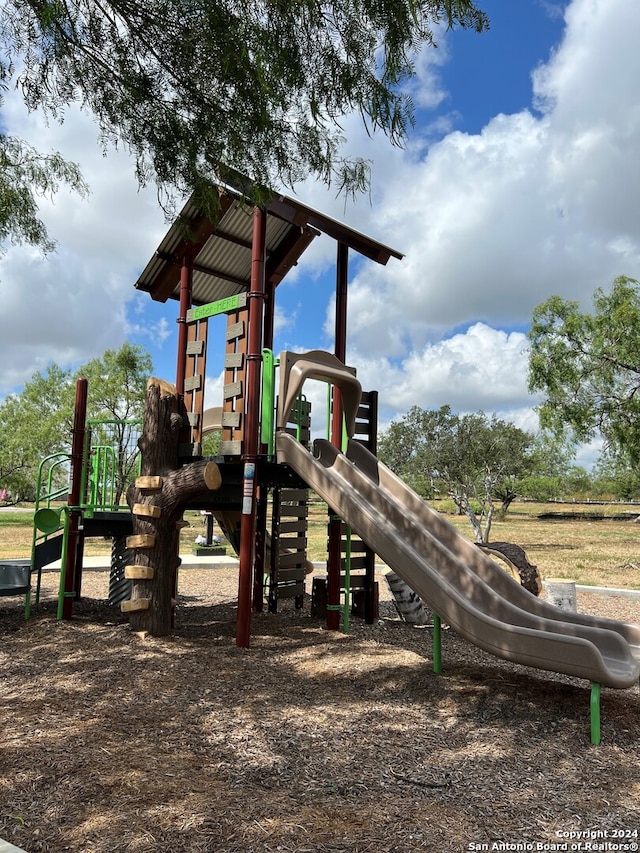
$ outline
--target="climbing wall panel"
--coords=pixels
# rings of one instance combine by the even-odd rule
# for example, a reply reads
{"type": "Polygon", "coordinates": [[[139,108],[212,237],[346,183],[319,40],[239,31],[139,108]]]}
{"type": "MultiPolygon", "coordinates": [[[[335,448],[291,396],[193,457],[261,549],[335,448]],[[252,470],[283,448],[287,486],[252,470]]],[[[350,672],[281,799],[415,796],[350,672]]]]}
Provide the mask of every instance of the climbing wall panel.
{"type": "Polygon", "coordinates": [[[225,352],[223,402],[222,435],[220,449],[221,455],[238,456],[242,453],[242,443],[244,436],[246,368],[248,317],[248,310],[246,305],[228,313],[225,352]]]}
{"type": "Polygon", "coordinates": [[[204,401],[204,389],[206,373],[206,362],[208,323],[207,319],[188,321],[184,397],[184,402],[188,427],[185,433],[185,441],[181,442],[179,448],[179,455],[181,459],[192,457],[200,457],[202,453],[202,432],[204,401]]]}

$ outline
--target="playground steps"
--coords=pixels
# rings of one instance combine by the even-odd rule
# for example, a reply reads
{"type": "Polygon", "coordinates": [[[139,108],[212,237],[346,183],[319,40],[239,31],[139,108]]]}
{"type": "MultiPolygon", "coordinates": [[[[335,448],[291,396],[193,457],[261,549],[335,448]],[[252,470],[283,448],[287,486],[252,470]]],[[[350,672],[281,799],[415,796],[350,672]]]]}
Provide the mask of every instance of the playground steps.
{"type": "Polygon", "coordinates": [[[303,607],[307,569],[306,551],[307,547],[308,507],[308,491],[304,489],[283,489],[280,494],[279,543],[278,565],[276,575],[272,580],[270,592],[270,611],[277,612],[277,599],[296,598],[296,607],[303,607]]]}
{"type": "MultiPolygon", "coordinates": [[[[303,607],[307,572],[309,564],[306,557],[308,520],[308,491],[306,485],[302,488],[274,488],[273,501],[272,536],[280,542],[275,573],[270,579],[268,596],[270,612],[276,613],[279,599],[295,598],[296,609],[303,607]]],[[[301,397],[296,402],[289,415],[287,431],[294,435],[301,444],[308,447],[311,437],[311,404],[301,397]]]]}
{"type": "MultiPolygon", "coordinates": [[[[375,580],[375,552],[357,536],[352,533],[350,544],[350,570],[352,574],[350,585],[352,589],[352,611],[355,616],[365,619],[367,624],[371,624],[379,618],[379,595],[378,586],[375,580]]],[[[378,391],[363,392],[357,414],[353,440],[362,445],[372,454],[377,455],[378,405],[378,391]]],[[[345,554],[345,544],[343,540],[343,554],[345,554]]],[[[343,557],[343,571],[345,562],[343,557]]]]}

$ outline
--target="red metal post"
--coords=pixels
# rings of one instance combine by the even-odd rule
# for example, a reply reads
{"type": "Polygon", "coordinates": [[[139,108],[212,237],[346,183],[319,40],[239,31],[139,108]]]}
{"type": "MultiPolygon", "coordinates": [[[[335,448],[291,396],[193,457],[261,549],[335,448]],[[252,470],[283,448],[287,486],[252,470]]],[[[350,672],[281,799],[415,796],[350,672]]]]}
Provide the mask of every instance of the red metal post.
{"type": "Polygon", "coordinates": [[[184,255],[181,269],[180,288],[179,315],[177,319],[178,331],[176,385],[178,396],[184,396],[184,389],[186,369],[186,357],[188,330],[186,319],[187,312],[191,307],[191,287],[192,281],[193,259],[189,253],[184,255]]]}
{"type": "Polygon", "coordinates": [[[247,648],[250,644],[250,629],[256,509],[257,473],[260,413],[260,391],[265,283],[266,213],[256,206],[253,213],[252,260],[250,289],[248,303],[248,339],[246,377],[246,410],[242,458],[244,465],[239,560],[239,577],[236,646],[247,648]]]}
{"type": "MultiPolygon", "coordinates": [[[[347,313],[348,253],[348,246],[338,242],[337,253],[335,325],[335,354],[344,364],[346,361],[347,313]]],[[[327,604],[334,608],[340,604],[341,538],[341,520],[331,517],[329,523],[329,540],[327,598],[327,604]]],[[[342,448],[343,420],[343,411],[341,395],[339,389],[333,386],[333,407],[331,425],[331,441],[337,448],[342,448]]],[[[340,614],[338,610],[327,609],[327,629],[338,630],[340,626],[340,614]]]]}
{"type": "Polygon", "coordinates": [[[274,333],[275,305],[275,287],[273,282],[266,282],[264,321],[264,335],[263,346],[270,349],[273,349],[274,333]]]}
{"type": "MultiPolygon", "coordinates": [[[[85,441],[88,382],[86,378],[77,379],[72,439],[70,482],[70,491],[68,495],[68,506],[77,507],[80,503],[82,488],[83,454],[85,441]]],[[[64,599],[62,613],[63,619],[72,619],[73,595],[80,595],[80,575],[76,584],[76,569],[81,576],[82,566],[76,565],[77,561],[79,534],[79,523],[81,514],[79,510],[73,510],[69,513],[68,528],[68,542],[65,569],[64,599]]]]}

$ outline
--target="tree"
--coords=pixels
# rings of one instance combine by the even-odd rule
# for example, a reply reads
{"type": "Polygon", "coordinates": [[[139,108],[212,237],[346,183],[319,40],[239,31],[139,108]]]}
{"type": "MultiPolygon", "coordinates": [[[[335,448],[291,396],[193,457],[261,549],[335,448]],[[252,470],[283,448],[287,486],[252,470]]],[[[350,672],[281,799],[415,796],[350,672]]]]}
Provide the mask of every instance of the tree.
{"type": "Polygon", "coordinates": [[[428,413],[414,406],[401,423],[393,422],[379,442],[379,458],[412,486],[428,483],[430,491],[444,491],[468,518],[478,542],[488,542],[497,499],[502,495],[503,505],[508,505],[516,495],[517,482],[531,466],[530,450],[534,437],[510,423],[483,413],[460,415],[452,413],[448,405],[428,413]]]}
{"type": "Polygon", "coordinates": [[[548,432],[542,431],[535,436],[531,448],[530,459],[531,467],[520,480],[518,484],[519,494],[543,502],[561,498],[568,493],[573,471],[572,462],[575,456],[575,447],[563,437],[556,436],[548,432]]]}
{"type": "Polygon", "coordinates": [[[175,387],[156,379],[150,379],[147,388],[143,429],[139,441],[142,458],[141,476],[128,487],[127,500],[132,512],[133,535],[127,539],[127,546],[134,550],[134,565],[128,567],[128,575],[134,582],[131,599],[122,604],[123,611],[130,613],[130,624],[133,630],[163,636],[171,632],[173,603],[176,587],[176,574],[180,561],[178,550],[181,520],[186,504],[194,497],[220,488],[222,481],[218,467],[214,462],[203,459],[178,467],[178,444],[185,414],[184,403],[178,395],[175,387]]]}
{"type": "Polygon", "coordinates": [[[378,446],[378,456],[386,465],[407,483],[412,489],[425,498],[433,497],[435,493],[435,475],[436,465],[434,456],[439,437],[450,426],[451,408],[446,405],[439,410],[424,410],[414,405],[400,421],[392,421],[386,431],[380,435],[378,446]]]}
{"type": "Polygon", "coordinates": [[[632,501],[637,500],[640,493],[640,470],[633,468],[628,459],[620,454],[614,454],[604,451],[594,468],[594,488],[596,495],[601,497],[626,501],[632,501]]]}
{"type": "MultiPolygon", "coordinates": [[[[0,428],[3,438],[0,444],[0,486],[10,493],[13,502],[35,499],[38,466],[45,457],[68,450],[70,440],[73,411],[73,382],[71,374],[52,363],[44,373],[37,372],[26,385],[21,394],[8,395],[0,405],[0,428]]],[[[60,469],[56,483],[60,488],[64,485],[59,479],[66,472],[60,469]]]]}
{"type": "MultiPolygon", "coordinates": [[[[25,141],[0,132],[0,253],[4,250],[7,243],[21,244],[25,243],[38,247],[44,252],[52,251],[55,245],[42,221],[38,217],[38,197],[55,194],[62,182],[83,196],[89,191],[76,164],[65,161],[59,151],[43,155],[25,141]]],[[[0,63],[0,84],[6,86],[11,76],[13,63],[0,63]]],[[[3,8],[0,12],[1,22],[7,9],[3,8]]],[[[4,103],[0,96],[0,106],[4,103]]]]}
{"type": "Polygon", "coordinates": [[[44,252],[52,251],[54,244],[44,224],[38,217],[37,197],[54,194],[62,182],[83,196],[87,194],[88,188],[81,176],[78,166],[63,159],[59,152],[42,155],[25,142],[14,137],[0,134],[0,253],[8,241],[17,244],[25,243],[38,247],[44,252]]]}
{"type": "Polygon", "coordinates": [[[136,469],[139,455],[137,441],[144,414],[146,387],[152,372],[151,356],[141,347],[126,343],[118,350],[107,350],[100,359],[93,359],[81,368],[76,377],[83,376],[88,380],[88,413],[92,419],[98,419],[106,423],[91,425],[94,445],[99,444],[112,449],[115,472],[113,503],[117,506],[136,469]]]}
{"type": "Polygon", "coordinates": [[[601,434],[612,452],[627,455],[636,468],[640,462],[640,302],[639,282],[622,275],[615,279],[609,294],[600,289],[594,293],[594,313],[581,313],[578,303],[553,296],[535,309],[530,330],[529,390],[543,392],[546,398],[539,408],[540,424],[560,435],[569,433],[575,441],[585,442],[601,434]]]}
{"type": "MultiPolygon", "coordinates": [[[[118,503],[131,478],[138,454],[136,441],[140,426],[126,421],[142,421],[147,379],[152,371],[150,355],[141,348],[125,343],[119,351],[107,350],[101,358],[91,360],[74,375],[52,363],[44,373],[36,373],[24,387],[22,393],[10,395],[0,404],[0,428],[3,438],[0,448],[0,487],[8,490],[15,501],[35,498],[38,465],[49,454],[70,452],[76,379],[84,375],[89,381],[88,417],[118,422],[107,425],[93,424],[93,444],[108,445],[113,451],[115,474],[114,503],[118,503]]],[[[60,469],[59,475],[63,477],[67,469],[60,469]]]]}
{"type": "Polygon", "coordinates": [[[367,183],[367,164],[361,159],[346,160],[341,156],[342,133],[340,122],[344,114],[359,113],[369,132],[382,131],[396,144],[402,143],[413,120],[411,100],[401,85],[414,74],[413,55],[424,45],[435,45],[434,29],[439,26],[471,28],[480,33],[488,27],[488,19],[473,0],[353,0],[283,2],[279,0],[249,0],[241,4],[225,0],[74,0],[4,0],[0,7],[0,83],[19,87],[28,107],[61,119],[69,105],[77,101],[95,114],[103,143],[123,144],[135,154],[139,182],[155,181],[161,189],[195,194],[205,214],[217,205],[217,193],[210,183],[240,172],[258,187],[290,185],[311,174],[353,192],[367,183]]]}

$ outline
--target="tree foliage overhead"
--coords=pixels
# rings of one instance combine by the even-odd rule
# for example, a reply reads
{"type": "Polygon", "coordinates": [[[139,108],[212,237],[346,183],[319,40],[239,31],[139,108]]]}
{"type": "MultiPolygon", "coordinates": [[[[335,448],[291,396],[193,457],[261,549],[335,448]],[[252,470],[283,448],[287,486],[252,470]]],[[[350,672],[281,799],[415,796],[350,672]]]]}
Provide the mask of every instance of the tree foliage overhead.
{"type": "Polygon", "coordinates": [[[44,156],[25,142],[14,137],[0,134],[0,251],[7,242],[18,244],[25,243],[39,247],[45,252],[53,250],[54,245],[43,222],[38,217],[37,197],[54,195],[62,182],[81,195],[86,195],[88,190],[76,164],[66,162],[57,151],[44,156]]]}
{"type": "Polygon", "coordinates": [[[463,415],[454,414],[448,405],[436,411],[426,411],[414,406],[401,421],[393,422],[381,438],[379,444],[379,458],[417,491],[426,496],[440,492],[449,495],[461,513],[468,516],[478,542],[488,542],[497,499],[506,507],[516,496],[518,479],[532,467],[530,451],[534,437],[510,423],[481,412],[463,415]]]}
{"type": "Polygon", "coordinates": [[[370,131],[382,130],[395,143],[402,143],[413,120],[412,103],[400,85],[414,73],[413,56],[423,46],[435,45],[435,28],[460,26],[480,32],[488,27],[488,19],[473,0],[249,0],[11,0],[1,0],[0,12],[1,82],[20,86],[27,106],[60,118],[70,103],[81,103],[95,114],[104,142],[123,143],[135,154],[140,182],[154,181],[166,189],[200,193],[202,206],[215,203],[208,182],[226,177],[229,169],[245,174],[259,186],[289,185],[311,174],[352,191],[366,184],[367,166],[362,160],[342,160],[340,118],[352,112],[359,113],[370,131]]]}
{"type": "Polygon", "coordinates": [[[637,466],[640,461],[640,284],[634,279],[621,276],[616,278],[609,293],[599,289],[594,293],[594,313],[581,312],[578,303],[553,296],[535,309],[529,334],[530,343],[529,382],[530,390],[542,392],[546,398],[539,408],[541,425],[561,434],[567,430],[578,441],[587,441],[601,434],[605,439],[611,452],[625,455],[637,466]]]}

